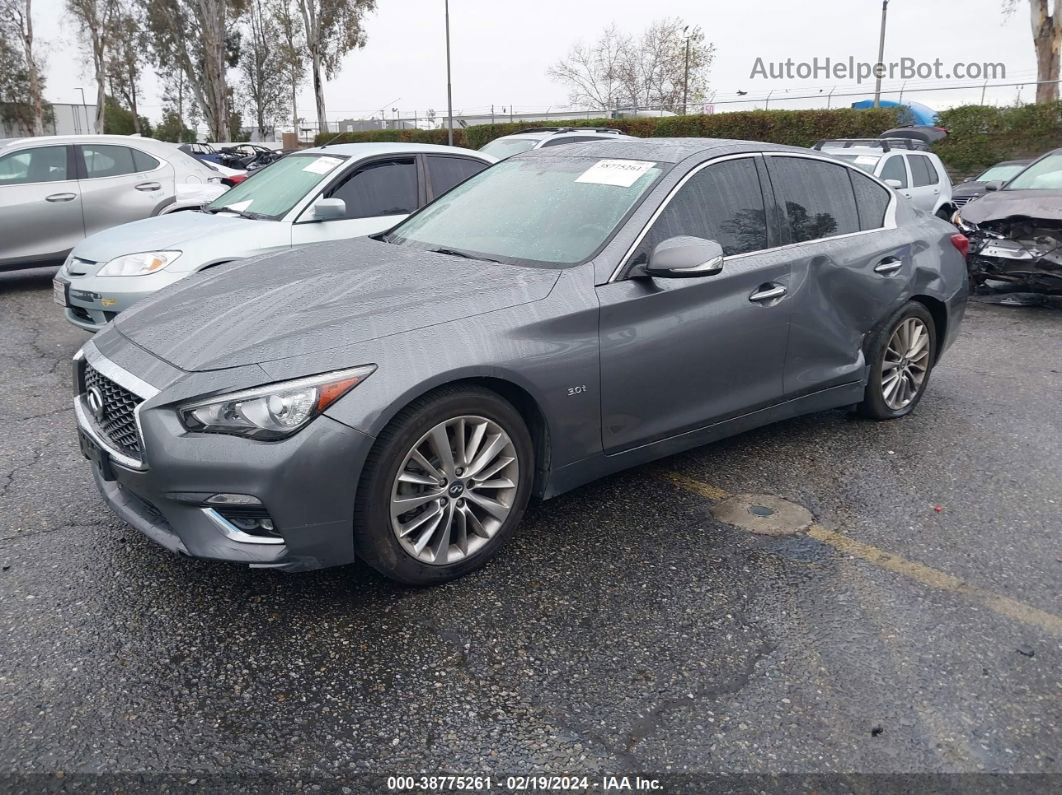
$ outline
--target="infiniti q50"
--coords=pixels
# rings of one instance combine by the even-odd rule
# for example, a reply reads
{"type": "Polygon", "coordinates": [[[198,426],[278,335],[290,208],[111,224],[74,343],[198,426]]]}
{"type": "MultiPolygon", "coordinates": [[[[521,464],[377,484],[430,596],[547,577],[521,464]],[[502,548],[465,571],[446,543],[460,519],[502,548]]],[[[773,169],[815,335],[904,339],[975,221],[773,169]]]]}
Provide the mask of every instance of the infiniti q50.
{"type": "Polygon", "coordinates": [[[160,544],[186,555],[294,570],[349,563],[358,556],[386,575],[408,583],[434,584],[466,573],[489,560],[515,531],[530,497],[548,498],[604,475],[794,415],[850,405],[871,419],[898,418],[913,410],[927,389],[930,373],[958,332],[967,294],[963,236],[941,220],[917,210],[881,182],[852,166],[808,150],[755,143],[700,139],[659,139],[577,144],[521,154],[479,173],[381,236],[314,245],[235,263],[173,286],[120,315],[75,356],[75,402],[80,442],[104,499],[118,515],[160,544]]]}

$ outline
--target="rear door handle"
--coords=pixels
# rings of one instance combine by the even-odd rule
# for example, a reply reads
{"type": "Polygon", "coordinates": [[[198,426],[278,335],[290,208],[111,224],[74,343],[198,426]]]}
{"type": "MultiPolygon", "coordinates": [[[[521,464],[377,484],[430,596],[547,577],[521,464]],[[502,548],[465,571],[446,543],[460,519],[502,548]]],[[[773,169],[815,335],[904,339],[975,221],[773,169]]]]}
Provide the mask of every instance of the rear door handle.
{"type": "Polygon", "coordinates": [[[58,194],[53,194],[46,197],[46,201],[51,202],[65,202],[70,201],[76,198],[78,194],[72,193],[56,193],[58,194]]]}
{"type": "Polygon", "coordinates": [[[142,191],[150,191],[159,190],[161,187],[160,183],[156,182],[145,182],[139,184],[135,186],[137,190],[142,191]]]}
{"type": "Polygon", "coordinates": [[[896,272],[902,268],[902,261],[892,256],[881,261],[874,269],[876,273],[883,275],[890,275],[896,272]]]}
{"type": "Polygon", "coordinates": [[[758,303],[771,301],[782,297],[786,295],[787,291],[785,287],[780,285],[764,285],[749,296],[749,301],[758,303]]]}

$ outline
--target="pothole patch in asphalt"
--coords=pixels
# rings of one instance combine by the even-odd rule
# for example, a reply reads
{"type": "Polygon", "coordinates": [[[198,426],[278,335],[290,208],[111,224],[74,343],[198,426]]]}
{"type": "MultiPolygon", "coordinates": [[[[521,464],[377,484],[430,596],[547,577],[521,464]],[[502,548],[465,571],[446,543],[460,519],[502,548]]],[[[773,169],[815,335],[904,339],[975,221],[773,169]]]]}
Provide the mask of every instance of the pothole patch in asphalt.
{"type": "Polygon", "coordinates": [[[791,535],[804,531],[813,523],[812,513],[802,506],[774,495],[758,494],[738,494],[723,500],[713,505],[711,509],[714,519],[753,533],[778,536],[791,535]]]}

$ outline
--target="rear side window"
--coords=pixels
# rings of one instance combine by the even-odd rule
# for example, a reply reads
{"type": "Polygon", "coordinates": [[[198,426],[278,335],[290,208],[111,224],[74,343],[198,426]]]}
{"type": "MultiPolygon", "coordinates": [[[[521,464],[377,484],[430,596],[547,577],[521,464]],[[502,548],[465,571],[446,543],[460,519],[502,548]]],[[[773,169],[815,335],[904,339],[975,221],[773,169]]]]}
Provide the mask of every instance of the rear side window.
{"type": "Polygon", "coordinates": [[[157,159],[139,150],[134,149],[132,150],[135,169],[138,172],[144,172],[153,170],[159,167],[160,163],[157,159]]]}
{"type": "Polygon", "coordinates": [[[891,197],[887,189],[871,179],[858,172],[849,170],[849,174],[855,194],[859,220],[860,229],[865,231],[881,228],[884,224],[884,218],[891,197]]]}
{"type": "Polygon", "coordinates": [[[11,153],[0,158],[0,186],[68,180],[67,157],[67,146],[44,146],[11,153]]]}
{"type": "Polygon", "coordinates": [[[937,184],[938,177],[932,163],[929,158],[923,155],[908,155],[909,159],[914,187],[923,187],[937,184]]]}
{"type": "Polygon", "coordinates": [[[126,147],[105,145],[85,145],[80,147],[86,174],[88,178],[103,178],[131,174],[137,171],[133,157],[133,150],[126,147]]]}
{"type": "Polygon", "coordinates": [[[763,197],[755,163],[750,157],[710,165],[691,177],[673,198],[655,222],[644,240],[634,261],[644,261],[657,244],[671,237],[689,235],[719,242],[727,256],[767,249],[767,231],[763,197]]]}
{"type": "Polygon", "coordinates": [[[336,188],[329,192],[329,197],[342,199],[346,204],[346,217],[352,219],[412,213],[418,207],[417,171],[414,158],[406,160],[380,161],[363,166],[336,188]]]}
{"type": "Polygon", "coordinates": [[[805,242],[859,231],[860,227],[853,188],[845,166],[805,158],[785,157],[769,157],[768,161],[772,181],[781,203],[790,232],[791,243],[805,242]]]}
{"type": "Polygon", "coordinates": [[[896,180],[900,183],[899,188],[909,188],[907,172],[902,155],[896,155],[891,157],[887,160],[880,176],[882,180],[896,180]]]}
{"type": "Polygon", "coordinates": [[[427,158],[428,169],[433,195],[438,196],[470,177],[486,168],[488,164],[480,161],[464,158],[429,156],[427,158]]]}

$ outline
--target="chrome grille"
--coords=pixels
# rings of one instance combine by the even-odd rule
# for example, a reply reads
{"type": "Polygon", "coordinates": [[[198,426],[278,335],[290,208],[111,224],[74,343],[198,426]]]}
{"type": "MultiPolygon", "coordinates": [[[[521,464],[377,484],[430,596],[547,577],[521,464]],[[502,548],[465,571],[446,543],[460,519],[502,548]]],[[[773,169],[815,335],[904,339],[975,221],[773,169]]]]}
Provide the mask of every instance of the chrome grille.
{"type": "Polygon", "coordinates": [[[141,455],[141,442],[134,412],[143,399],[100,374],[90,364],[85,364],[84,379],[86,392],[96,387],[102,396],[103,411],[101,418],[94,416],[92,418],[101,434],[114,445],[117,450],[139,460],[141,455]]]}
{"type": "Polygon", "coordinates": [[[961,207],[970,202],[975,197],[969,196],[962,197],[953,197],[953,204],[958,207],[961,207]]]}

